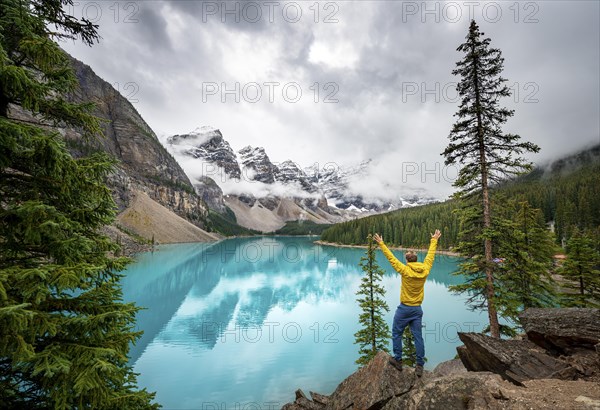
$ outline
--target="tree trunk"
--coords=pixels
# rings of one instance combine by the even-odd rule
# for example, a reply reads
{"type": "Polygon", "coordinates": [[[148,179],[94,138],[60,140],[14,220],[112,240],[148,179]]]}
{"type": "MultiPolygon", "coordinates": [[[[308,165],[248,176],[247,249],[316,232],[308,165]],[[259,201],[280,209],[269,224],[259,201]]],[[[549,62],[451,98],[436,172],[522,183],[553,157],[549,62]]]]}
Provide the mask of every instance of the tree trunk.
{"type": "MultiPolygon", "coordinates": [[[[492,239],[486,238],[484,242],[485,260],[485,272],[487,283],[486,293],[487,293],[488,312],[491,336],[495,338],[500,338],[499,325],[495,303],[495,294],[493,273],[492,266],[491,267],[493,257],[492,252],[492,239]]],[[[485,177],[483,187],[484,228],[491,228],[491,218],[489,198],[489,193],[487,183],[487,171],[483,174],[485,177]]]]}
{"type": "Polygon", "coordinates": [[[0,93],[0,117],[8,118],[8,107],[9,101],[5,96],[4,94],[0,93]]]}
{"type": "MultiPolygon", "coordinates": [[[[474,62],[475,65],[474,70],[475,100],[477,115],[477,131],[478,135],[481,176],[481,181],[483,209],[484,229],[491,229],[491,214],[489,197],[488,176],[488,166],[485,154],[485,145],[481,113],[480,95],[478,77],[478,59],[476,58],[474,62]]],[[[487,237],[484,241],[485,268],[486,282],[486,290],[491,337],[500,338],[498,318],[494,300],[495,296],[494,282],[492,266],[492,240],[487,237]]],[[[474,45],[472,45],[472,54],[476,54],[474,45]]]]}

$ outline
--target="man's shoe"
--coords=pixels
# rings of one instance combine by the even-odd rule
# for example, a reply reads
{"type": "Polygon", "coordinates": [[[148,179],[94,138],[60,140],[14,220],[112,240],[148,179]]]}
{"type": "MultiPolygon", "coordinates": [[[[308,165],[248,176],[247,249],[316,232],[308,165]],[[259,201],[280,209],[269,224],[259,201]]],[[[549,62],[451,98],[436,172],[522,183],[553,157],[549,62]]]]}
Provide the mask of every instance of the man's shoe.
{"type": "Polygon", "coordinates": [[[421,365],[417,365],[415,369],[415,373],[417,377],[421,377],[423,374],[423,366],[421,365]]]}
{"type": "Polygon", "coordinates": [[[402,371],[402,362],[401,360],[399,361],[394,358],[395,357],[390,357],[389,362],[389,363],[399,371],[402,371]]]}

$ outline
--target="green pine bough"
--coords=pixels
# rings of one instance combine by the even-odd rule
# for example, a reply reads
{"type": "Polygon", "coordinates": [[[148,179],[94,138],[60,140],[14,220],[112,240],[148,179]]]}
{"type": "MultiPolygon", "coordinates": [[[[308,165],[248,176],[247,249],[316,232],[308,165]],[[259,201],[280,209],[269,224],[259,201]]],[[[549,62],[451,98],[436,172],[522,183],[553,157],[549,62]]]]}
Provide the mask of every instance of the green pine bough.
{"type": "Polygon", "coordinates": [[[76,159],[71,156],[61,136],[53,127],[66,125],[78,129],[84,138],[91,141],[101,135],[99,120],[92,115],[93,104],[72,104],[67,96],[75,91],[77,80],[70,67],[68,58],[55,41],[60,38],[77,38],[90,45],[98,39],[97,27],[85,19],[79,20],[65,13],[73,2],[66,0],[0,0],[0,403],[7,408],[47,409],[150,409],[160,407],[152,402],[154,394],[137,387],[136,375],[128,363],[129,346],[139,338],[140,332],[134,331],[135,317],[140,308],[122,301],[120,278],[128,259],[111,256],[118,252],[118,245],[100,233],[100,228],[114,222],[116,207],[105,181],[115,164],[106,154],[96,153],[76,159]],[[45,126],[14,118],[10,112],[17,107],[24,110],[45,126]]]}

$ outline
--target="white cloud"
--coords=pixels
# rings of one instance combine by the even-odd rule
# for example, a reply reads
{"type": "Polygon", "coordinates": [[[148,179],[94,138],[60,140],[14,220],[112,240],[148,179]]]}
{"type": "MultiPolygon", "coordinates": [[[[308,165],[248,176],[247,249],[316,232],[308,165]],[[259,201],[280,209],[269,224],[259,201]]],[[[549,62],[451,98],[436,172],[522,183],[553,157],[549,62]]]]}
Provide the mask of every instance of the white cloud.
{"type": "MultiPolygon", "coordinates": [[[[406,15],[406,5],[421,7],[426,3],[369,1],[336,3],[335,24],[322,21],[332,11],[321,2],[317,22],[310,3],[302,3],[303,17],[297,24],[281,19],[281,9],[276,10],[274,23],[267,21],[267,13],[259,23],[221,21],[218,15],[204,22],[201,17],[201,1],[156,1],[139,3],[138,23],[123,23],[127,10],[122,10],[117,22],[109,3],[100,3],[104,13],[99,23],[102,40],[91,49],[76,43],[64,43],[65,48],[126,94],[123,85],[134,81],[139,89],[135,106],[154,130],[169,135],[186,132],[206,123],[219,128],[233,147],[263,146],[274,163],[290,159],[301,164],[328,163],[350,164],[372,157],[379,165],[368,182],[356,183],[356,189],[402,193],[409,189],[425,189],[431,196],[452,191],[451,183],[424,181],[402,182],[402,166],[414,161],[428,169],[443,161],[441,157],[459,102],[446,100],[440,93],[447,83],[458,80],[450,74],[460,56],[455,47],[464,41],[468,25],[467,10],[459,23],[450,23],[444,14],[437,24],[433,15],[406,15]],[[242,96],[237,103],[230,97],[222,103],[222,90],[207,99],[202,90],[208,81],[231,88],[255,82],[262,86],[263,99],[252,103],[242,96]],[[299,83],[303,93],[300,102],[287,102],[281,94],[284,83],[299,83]],[[264,82],[279,82],[274,101],[269,101],[264,82]],[[325,103],[323,99],[333,90],[338,103],[325,103]],[[417,85],[415,94],[406,93],[406,85],[417,85]],[[438,95],[426,92],[439,85],[438,95]],[[315,83],[320,94],[315,104],[315,83]],[[334,84],[334,89],[324,89],[326,83],[334,84]]],[[[502,103],[517,111],[505,128],[541,146],[542,152],[530,158],[539,162],[560,155],[568,145],[570,151],[600,140],[598,117],[600,110],[600,3],[584,1],[562,2],[536,2],[538,23],[528,25],[522,20],[533,11],[522,7],[516,23],[514,3],[498,3],[503,9],[502,19],[494,24],[482,17],[482,6],[476,9],[479,25],[505,57],[505,75],[511,84],[520,84],[520,101],[506,100],[502,103]],[[525,103],[526,82],[538,85],[535,103],[525,103]]]]}

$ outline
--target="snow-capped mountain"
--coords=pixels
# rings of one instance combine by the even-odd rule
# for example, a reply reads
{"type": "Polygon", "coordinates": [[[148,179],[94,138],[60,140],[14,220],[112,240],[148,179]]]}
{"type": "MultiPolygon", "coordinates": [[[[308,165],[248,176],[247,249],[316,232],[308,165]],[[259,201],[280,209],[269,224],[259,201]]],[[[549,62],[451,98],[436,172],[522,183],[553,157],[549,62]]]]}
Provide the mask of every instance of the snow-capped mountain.
{"type": "MultiPolygon", "coordinates": [[[[200,159],[205,163],[213,164],[223,170],[227,177],[240,179],[241,175],[241,170],[235,153],[220,131],[209,126],[204,126],[193,131],[188,134],[176,135],[172,136],[167,139],[167,144],[172,147],[177,146],[179,152],[185,155],[200,159]]],[[[203,170],[203,176],[207,176],[217,180],[216,175],[217,170],[207,167],[203,170]]]]}
{"type": "Polygon", "coordinates": [[[353,167],[344,167],[331,163],[303,168],[289,159],[279,164],[271,161],[264,148],[247,146],[235,152],[219,130],[211,127],[201,127],[188,134],[177,135],[167,138],[167,148],[177,157],[186,158],[184,167],[190,176],[196,179],[195,188],[213,210],[222,213],[227,206],[235,213],[238,223],[249,228],[265,231],[275,230],[292,220],[311,220],[318,223],[334,223],[378,212],[385,212],[420,202],[420,198],[413,198],[409,201],[398,200],[394,202],[365,198],[358,192],[352,192],[351,185],[356,179],[366,177],[371,161],[367,160],[353,167]],[[199,161],[189,161],[190,157],[199,161]]]}
{"type": "Polygon", "coordinates": [[[365,160],[355,166],[345,167],[332,163],[328,163],[319,168],[317,164],[306,168],[305,170],[310,182],[316,186],[327,198],[330,205],[340,209],[349,210],[362,213],[385,212],[400,208],[404,206],[404,202],[401,198],[396,201],[383,200],[378,198],[365,198],[361,193],[353,192],[350,186],[352,181],[355,180],[368,177],[369,168],[371,165],[371,160],[365,160]]]}
{"type": "Polygon", "coordinates": [[[262,182],[267,184],[271,184],[275,182],[275,176],[279,171],[277,167],[271,162],[263,147],[255,147],[247,146],[238,151],[239,158],[244,174],[244,176],[252,180],[262,182]]]}
{"type": "Polygon", "coordinates": [[[300,168],[297,164],[290,160],[287,160],[278,165],[278,172],[275,176],[275,179],[281,183],[288,184],[296,183],[304,190],[310,193],[314,193],[318,191],[317,185],[312,182],[311,177],[308,176],[305,171],[300,168]]]}

